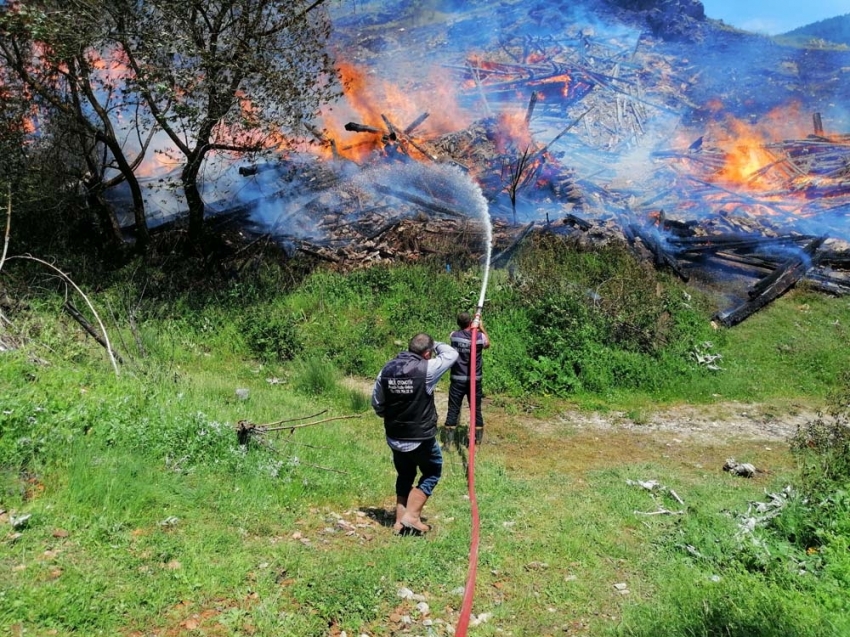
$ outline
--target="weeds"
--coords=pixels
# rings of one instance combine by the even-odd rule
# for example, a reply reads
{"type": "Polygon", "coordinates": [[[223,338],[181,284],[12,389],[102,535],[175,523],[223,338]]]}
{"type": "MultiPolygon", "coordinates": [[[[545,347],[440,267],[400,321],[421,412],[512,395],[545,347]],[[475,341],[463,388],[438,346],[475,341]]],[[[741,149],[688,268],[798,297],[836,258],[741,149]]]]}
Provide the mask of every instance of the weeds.
{"type": "Polygon", "coordinates": [[[798,428],[791,441],[791,448],[800,468],[803,491],[805,495],[814,499],[826,496],[836,489],[850,486],[850,373],[844,372],[841,377],[841,385],[830,393],[825,413],[821,413],[816,419],[798,428]]]}
{"type": "Polygon", "coordinates": [[[338,373],[335,367],[328,361],[322,358],[308,358],[298,364],[292,385],[305,394],[312,397],[325,396],[332,394],[337,387],[338,381],[338,373]]]}
{"type": "MultiPolygon", "coordinates": [[[[426,263],[353,273],[293,273],[284,294],[273,293],[286,272],[260,271],[257,282],[236,281],[180,299],[178,271],[150,284],[164,295],[141,300],[134,334],[125,328],[123,342],[145,345],[120,379],[112,378],[101,351],[34,297],[27,312],[12,317],[29,337],[27,349],[0,358],[0,510],[31,515],[28,527],[0,541],[0,629],[49,634],[119,634],[199,631],[307,637],[342,633],[379,635],[434,629],[456,618],[469,544],[466,468],[462,454],[446,452],[443,481],[427,511],[437,531],[421,542],[392,537],[393,472],[380,421],[370,414],[368,386],[382,365],[422,329],[445,341],[457,311],[472,306],[478,275],[426,263]],[[266,436],[266,443],[239,447],[233,425],[242,418],[259,423],[303,416],[323,409],[364,418],[266,436]],[[430,616],[397,593],[403,586],[428,600],[430,616]],[[358,390],[339,381],[343,373],[361,374],[358,390]],[[235,388],[248,388],[250,399],[237,399],[235,388]],[[415,628],[394,620],[411,616],[415,628]]],[[[849,351],[839,329],[848,308],[807,295],[805,316],[786,298],[731,331],[710,328],[705,297],[687,297],[680,285],[644,269],[617,245],[596,254],[548,238],[523,254],[512,271],[494,271],[484,316],[494,346],[484,354],[490,430],[478,470],[483,546],[475,610],[493,617],[480,633],[616,635],[634,637],[834,637],[850,633],[848,527],[847,380],[836,373],[849,351]],[[801,464],[801,487],[778,514],[743,537],[738,524],[766,489],[781,490],[795,476],[781,466],[750,482],[708,470],[712,454],[724,458],[724,440],[696,449],[669,439],[633,438],[635,432],[585,432],[558,418],[566,398],[596,409],[621,409],[640,425],[660,400],[769,399],[775,396],[811,401],[829,386],[837,396],[822,418],[799,431],[791,448],[801,464]],[[635,517],[647,504],[624,486],[626,477],[673,483],[686,504],[681,517],[635,517]],[[629,597],[613,585],[628,582],[629,597]]],[[[741,442],[735,453],[764,454],[763,444],[741,442]]],[[[138,291],[108,289],[113,298],[139,299],[138,291]]]]}

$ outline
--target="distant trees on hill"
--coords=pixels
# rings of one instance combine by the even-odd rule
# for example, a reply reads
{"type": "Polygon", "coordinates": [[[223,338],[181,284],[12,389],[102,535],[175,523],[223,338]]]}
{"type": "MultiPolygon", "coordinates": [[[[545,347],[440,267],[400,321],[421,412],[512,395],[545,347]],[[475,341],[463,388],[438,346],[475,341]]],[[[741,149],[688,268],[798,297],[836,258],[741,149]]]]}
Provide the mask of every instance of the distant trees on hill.
{"type": "Polygon", "coordinates": [[[850,46],[850,13],[819,21],[790,31],[783,35],[787,36],[801,38],[815,38],[838,44],[844,44],[850,46]]]}

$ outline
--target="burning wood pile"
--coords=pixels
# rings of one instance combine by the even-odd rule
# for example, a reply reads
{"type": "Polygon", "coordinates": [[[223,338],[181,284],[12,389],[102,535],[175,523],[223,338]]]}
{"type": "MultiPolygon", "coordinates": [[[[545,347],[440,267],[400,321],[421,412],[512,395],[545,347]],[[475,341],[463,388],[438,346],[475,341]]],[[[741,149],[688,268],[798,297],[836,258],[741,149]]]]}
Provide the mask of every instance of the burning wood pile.
{"type": "MultiPolygon", "coordinates": [[[[521,4],[503,7],[495,20],[512,26],[481,50],[426,62],[441,69],[443,84],[428,84],[419,58],[397,68],[399,88],[394,91],[365,82],[366,75],[393,82],[378,52],[404,36],[405,42],[386,55],[433,50],[433,43],[473,25],[474,14],[460,19],[443,33],[433,24],[416,30],[400,23],[395,37],[385,23],[359,23],[345,46],[368,71],[358,75],[348,68],[346,85],[359,91],[348,102],[359,105],[347,117],[311,130],[327,153],[321,162],[286,174],[300,183],[298,195],[282,206],[276,193],[246,207],[256,222],[258,209],[273,207],[275,221],[257,226],[291,248],[347,270],[384,261],[413,261],[428,255],[457,266],[476,262],[483,254],[483,226],[473,213],[475,196],[463,190],[472,182],[480,189],[494,224],[493,244],[496,264],[504,263],[517,245],[532,232],[558,232],[588,243],[627,240],[637,252],[688,281],[701,271],[716,269],[753,282],[740,301],[717,314],[720,321],[733,326],[801,281],[831,294],[850,292],[850,251],[836,225],[850,207],[850,135],[825,134],[820,114],[814,116],[814,134],[768,135],[753,136],[752,122],[683,116],[719,110],[694,101],[702,69],[644,33],[565,24],[558,8],[542,3],[523,18],[521,4]],[[547,31],[547,20],[563,22],[547,31]]],[[[799,113],[788,111],[779,120],[800,119],[799,113]]],[[[245,169],[244,178],[255,179],[254,171],[245,169]]]]}

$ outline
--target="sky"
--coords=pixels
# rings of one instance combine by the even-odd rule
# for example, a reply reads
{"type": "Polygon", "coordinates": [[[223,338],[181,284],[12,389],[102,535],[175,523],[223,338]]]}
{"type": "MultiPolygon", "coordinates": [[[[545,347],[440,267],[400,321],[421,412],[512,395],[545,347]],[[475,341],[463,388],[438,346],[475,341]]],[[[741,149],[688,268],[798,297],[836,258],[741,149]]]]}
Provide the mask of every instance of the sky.
{"type": "Polygon", "coordinates": [[[850,13],[850,1],[846,0],[702,0],[707,17],[715,19],[721,19],[726,23],[745,30],[773,35],[786,32],[799,27],[828,18],[850,13]]]}

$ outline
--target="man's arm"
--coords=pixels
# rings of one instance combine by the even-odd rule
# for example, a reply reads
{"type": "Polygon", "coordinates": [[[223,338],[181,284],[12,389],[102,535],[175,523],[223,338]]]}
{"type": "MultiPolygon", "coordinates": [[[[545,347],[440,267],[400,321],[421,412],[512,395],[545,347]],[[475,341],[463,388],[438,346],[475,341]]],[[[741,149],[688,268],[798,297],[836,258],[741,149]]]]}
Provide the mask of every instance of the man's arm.
{"type": "Polygon", "coordinates": [[[442,375],[450,369],[457,359],[459,355],[457,351],[449,345],[438,341],[435,345],[435,356],[428,360],[426,376],[426,390],[429,394],[433,393],[434,388],[442,375]]]}
{"type": "Polygon", "coordinates": [[[479,321],[479,327],[478,342],[482,345],[482,349],[486,349],[490,347],[490,340],[488,335],[484,327],[483,321],[479,321]]]}
{"type": "Polygon", "coordinates": [[[385,403],[385,399],[383,389],[381,383],[381,373],[379,373],[374,384],[371,401],[373,409],[378,416],[383,416],[385,403]]]}

